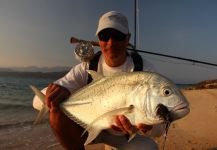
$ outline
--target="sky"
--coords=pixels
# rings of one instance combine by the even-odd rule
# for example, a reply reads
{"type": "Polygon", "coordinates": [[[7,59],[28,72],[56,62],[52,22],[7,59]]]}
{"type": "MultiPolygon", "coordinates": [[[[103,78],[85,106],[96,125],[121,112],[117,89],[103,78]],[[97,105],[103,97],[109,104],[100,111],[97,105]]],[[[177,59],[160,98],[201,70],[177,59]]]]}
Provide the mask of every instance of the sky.
{"type": "MultiPolygon", "coordinates": [[[[74,56],[74,51],[75,45],[71,45],[69,41],[71,36],[88,40],[97,40],[95,33],[99,17],[106,12],[113,10],[121,12],[128,17],[131,35],[131,43],[133,43],[134,35],[134,0],[21,0],[17,1],[11,0],[0,0],[0,67],[19,67],[36,66],[40,67],[69,66],[73,66],[78,63],[74,56]]],[[[152,52],[165,54],[208,62],[217,64],[217,0],[138,0],[138,28],[137,48],[152,52]]],[[[155,67],[156,71],[170,78],[176,82],[183,83],[194,83],[202,80],[213,79],[217,79],[217,67],[182,61],[145,54],[141,54],[143,58],[151,62],[155,67]]],[[[95,47],[97,52],[99,49],[95,47]]]]}

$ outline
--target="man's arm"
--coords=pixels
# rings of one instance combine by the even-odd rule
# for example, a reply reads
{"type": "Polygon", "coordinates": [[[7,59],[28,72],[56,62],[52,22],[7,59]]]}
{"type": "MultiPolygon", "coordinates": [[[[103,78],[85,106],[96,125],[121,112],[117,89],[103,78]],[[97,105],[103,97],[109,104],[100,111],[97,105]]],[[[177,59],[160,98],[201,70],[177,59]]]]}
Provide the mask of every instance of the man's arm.
{"type": "Polygon", "coordinates": [[[66,116],[59,108],[59,104],[70,96],[70,92],[65,88],[56,84],[49,84],[48,88],[46,92],[46,102],[47,106],[50,108],[50,125],[55,135],[64,148],[72,150],[78,150],[83,148],[83,145],[87,137],[87,134],[81,137],[82,133],[83,133],[84,129],[77,124],[66,116]]]}

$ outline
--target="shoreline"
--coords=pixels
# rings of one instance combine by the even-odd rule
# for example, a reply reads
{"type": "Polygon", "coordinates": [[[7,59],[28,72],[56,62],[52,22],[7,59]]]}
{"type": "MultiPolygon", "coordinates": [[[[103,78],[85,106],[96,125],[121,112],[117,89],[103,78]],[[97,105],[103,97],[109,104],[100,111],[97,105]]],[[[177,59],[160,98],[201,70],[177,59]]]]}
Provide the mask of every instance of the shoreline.
{"type": "MultiPolygon", "coordinates": [[[[165,150],[216,150],[217,148],[217,89],[207,89],[187,90],[183,89],[182,92],[187,98],[190,104],[191,113],[184,118],[172,123],[170,128],[168,132],[168,135],[166,143],[165,150]]],[[[31,121],[26,123],[13,126],[13,125],[9,126],[5,128],[0,128],[0,149],[7,150],[5,149],[16,150],[33,150],[37,149],[60,150],[64,150],[61,146],[57,141],[52,132],[48,122],[46,121],[45,123],[32,127],[31,121]]],[[[163,136],[158,139],[159,144],[159,148],[163,148],[162,147],[163,136]]]]}

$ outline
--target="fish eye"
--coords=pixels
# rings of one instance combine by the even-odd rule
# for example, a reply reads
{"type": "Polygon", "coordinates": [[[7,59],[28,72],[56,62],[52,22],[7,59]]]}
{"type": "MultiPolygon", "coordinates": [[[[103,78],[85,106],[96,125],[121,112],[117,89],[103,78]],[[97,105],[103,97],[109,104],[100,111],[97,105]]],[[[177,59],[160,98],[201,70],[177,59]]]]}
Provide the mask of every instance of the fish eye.
{"type": "Polygon", "coordinates": [[[171,89],[167,87],[165,88],[163,88],[162,91],[162,95],[165,96],[169,96],[173,93],[171,89]]]}

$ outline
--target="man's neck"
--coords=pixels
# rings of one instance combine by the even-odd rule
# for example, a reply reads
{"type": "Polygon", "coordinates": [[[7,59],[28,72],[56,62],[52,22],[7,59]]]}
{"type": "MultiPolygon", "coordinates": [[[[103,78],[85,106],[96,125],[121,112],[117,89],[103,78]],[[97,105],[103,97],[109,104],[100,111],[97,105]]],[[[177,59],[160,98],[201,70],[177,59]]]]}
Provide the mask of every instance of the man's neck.
{"type": "Polygon", "coordinates": [[[114,60],[104,58],[107,65],[111,67],[117,67],[123,65],[125,63],[127,56],[128,55],[125,55],[117,59],[112,59],[114,60]]]}

